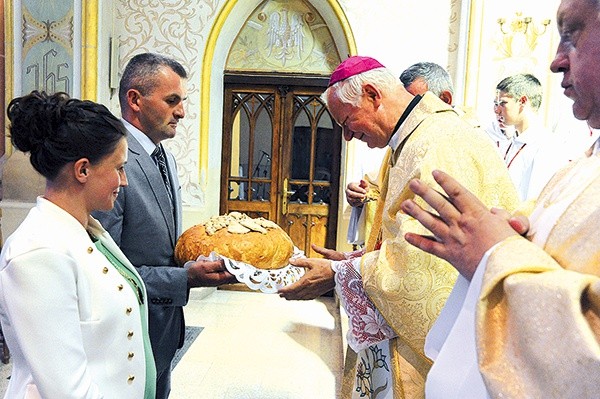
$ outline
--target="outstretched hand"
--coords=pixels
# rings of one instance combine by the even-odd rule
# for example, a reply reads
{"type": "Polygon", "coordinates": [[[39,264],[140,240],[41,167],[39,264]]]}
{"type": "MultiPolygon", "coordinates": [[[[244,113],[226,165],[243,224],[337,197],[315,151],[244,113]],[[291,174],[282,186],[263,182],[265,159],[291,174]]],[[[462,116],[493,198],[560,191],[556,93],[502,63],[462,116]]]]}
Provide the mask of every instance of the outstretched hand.
{"type": "Polygon", "coordinates": [[[345,255],[341,252],[335,250],[322,247],[318,246],[314,244],[311,244],[312,249],[316,252],[323,256],[325,259],[338,261],[340,260],[344,260],[346,259],[345,255]]]}
{"type": "Polygon", "coordinates": [[[508,221],[509,225],[515,230],[515,232],[522,236],[526,236],[528,232],[530,227],[530,223],[528,218],[522,215],[513,215],[504,209],[492,207],[489,211],[493,214],[503,218],[508,221]]]}
{"type": "MultiPolygon", "coordinates": [[[[304,267],[306,270],[304,275],[296,282],[278,290],[280,297],[290,300],[308,300],[313,299],[329,291],[335,287],[334,273],[331,267],[331,261],[327,259],[309,258],[290,259],[290,264],[299,267],[304,267]]],[[[317,249],[317,247],[326,251],[337,252],[312,245],[314,250],[320,253],[317,249]]]]}
{"type": "Polygon", "coordinates": [[[188,274],[188,286],[192,288],[195,287],[214,287],[226,284],[232,284],[237,282],[236,277],[228,271],[227,272],[223,259],[213,261],[207,260],[202,260],[196,261],[187,266],[188,274]]]}
{"type": "MultiPolygon", "coordinates": [[[[407,200],[402,203],[401,207],[403,211],[417,220],[435,236],[429,236],[407,233],[404,238],[411,244],[425,251],[448,261],[467,279],[471,279],[481,259],[487,250],[497,243],[517,233],[511,226],[507,215],[497,210],[491,211],[476,197],[453,178],[441,171],[433,171],[434,180],[442,187],[446,195],[440,193],[417,179],[410,182],[409,187],[415,194],[419,196],[436,211],[437,215],[423,209],[412,200],[407,200]]],[[[520,219],[514,219],[515,225],[526,222],[520,219]]],[[[529,227],[520,225],[521,230],[529,227]]]]}

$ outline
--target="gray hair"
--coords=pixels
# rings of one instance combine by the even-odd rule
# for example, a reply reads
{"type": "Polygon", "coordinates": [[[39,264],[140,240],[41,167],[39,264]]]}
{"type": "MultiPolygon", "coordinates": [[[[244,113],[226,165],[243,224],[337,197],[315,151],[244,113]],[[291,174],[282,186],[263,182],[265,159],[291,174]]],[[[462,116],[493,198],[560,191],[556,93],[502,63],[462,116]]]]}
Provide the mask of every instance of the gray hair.
{"type": "Polygon", "coordinates": [[[452,94],[454,94],[454,87],[449,73],[440,65],[432,62],[419,62],[405,69],[400,76],[401,81],[406,88],[416,80],[420,78],[424,80],[428,87],[427,89],[439,97],[444,91],[448,91],[452,94]]]}
{"type": "Polygon", "coordinates": [[[335,93],[338,99],[343,103],[357,106],[360,102],[361,97],[363,93],[362,87],[366,84],[371,84],[383,92],[391,91],[398,83],[397,79],[386,67],[381,68],[376,68],[350,77],[344,80],[338,82],[329,87],[321,96],[322,101],[328,106],[328,97],[331,92],[335,93]]]}

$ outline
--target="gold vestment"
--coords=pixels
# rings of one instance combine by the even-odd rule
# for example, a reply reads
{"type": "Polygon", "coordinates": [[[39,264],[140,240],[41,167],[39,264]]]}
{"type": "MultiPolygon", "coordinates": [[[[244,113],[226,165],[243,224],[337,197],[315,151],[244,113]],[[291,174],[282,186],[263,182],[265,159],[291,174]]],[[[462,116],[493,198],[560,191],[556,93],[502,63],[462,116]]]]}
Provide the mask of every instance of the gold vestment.
{"type": "MultiPolygon", "coordinates": [[[[521,236],[504,240],[491,254],[487,264],[476,316],[479,365],[491,398],[590,398],[599,396],[600,382],[600,237],[598,231],[600,224],[600,157],[595,155],[571,163],[568,168],[557,173],[542,192],[538,200],[536,212],[543,212],[570,192],[574,199],[558,214],[553,226],[548,225],[549,233],[542,248],[521,236]]],[[[532,229],[536,231],[536,225],[532,222],[532,229]]]]}
{"type": "MultiPolygon", "coordinates": [[[[451,265],[408,244],[403,237],[406,232],[429,234],[417,221],[400,211],[400,204],[407,199],[412,199],[425,209],[430,209],[422,199],[416,197],[408,188],[408,183],[416,177],[441,191],[431,175],[433,170],[440,169],[455,177],[487,205],[513,210],[518,203],[518,197],[502,160],[485,133],[461,119],[454,110],[431,93],[426,93],[403,123],[399,132],[400,144],[391,157],[386,177],[382,179],[381,195],[366,252],[361,261],[361,273],[365,290],[369,297],[399,337],[389,341],[394,398],[424,398],[424,379],[432,363],[424,354],[424,341],[427,333],[444,305],[457,277],[457,272],[451,265]]],[[[343,397],[348,397],[348,387],[356,373],[345,370],[343,397]]]]}

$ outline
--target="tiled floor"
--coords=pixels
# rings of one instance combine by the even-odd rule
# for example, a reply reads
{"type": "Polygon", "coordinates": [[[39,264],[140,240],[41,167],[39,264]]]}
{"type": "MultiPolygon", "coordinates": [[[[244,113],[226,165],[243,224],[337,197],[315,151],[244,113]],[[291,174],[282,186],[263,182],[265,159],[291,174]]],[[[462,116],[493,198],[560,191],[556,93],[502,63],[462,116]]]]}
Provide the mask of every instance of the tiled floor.
{"type": "MultiPolygon", "coordinates": [[[[174,370],[171,399],[337,399],[343,364],[343,344],[339,308],[336,304],[334,298],[324,297],[313,301],[289,302],[271,294],[222,290],[216,290],[205,296],[208,291],[194,291],[185,310],[187,324],[205,327],[174,370]]],[[[4,392],[10,366],[2,365],[0,369],[0,393],[4,392]]]]}

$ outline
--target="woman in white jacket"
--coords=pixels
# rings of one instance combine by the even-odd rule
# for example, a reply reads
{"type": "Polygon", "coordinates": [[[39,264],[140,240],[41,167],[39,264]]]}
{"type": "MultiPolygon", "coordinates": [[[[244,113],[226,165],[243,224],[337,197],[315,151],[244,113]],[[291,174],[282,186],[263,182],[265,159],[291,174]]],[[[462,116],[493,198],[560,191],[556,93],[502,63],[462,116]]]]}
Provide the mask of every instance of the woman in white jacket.
{"type": "Polygon", "coordinates": [[[147,310],[146,291],[140,277],[103,228],[90,214],[93,210],[108,210],[112,208],[120,187],[127,185],[124,167],[127,155],[126,132],[121,122],[103,105],[69,98],[65,93],[50,95],[33,91],[28,95],[12,100],[7,109],[12,144],[18,149],[29,153],[32,166],[47,179],[45,192],[20,226],[6,241],[0,257],[0,319],[13,362],[12,373],[5,398],[43,398],[47,399],[88,398],[132,399],[154,398],[155,370],[147,330],[147,310]]]}

